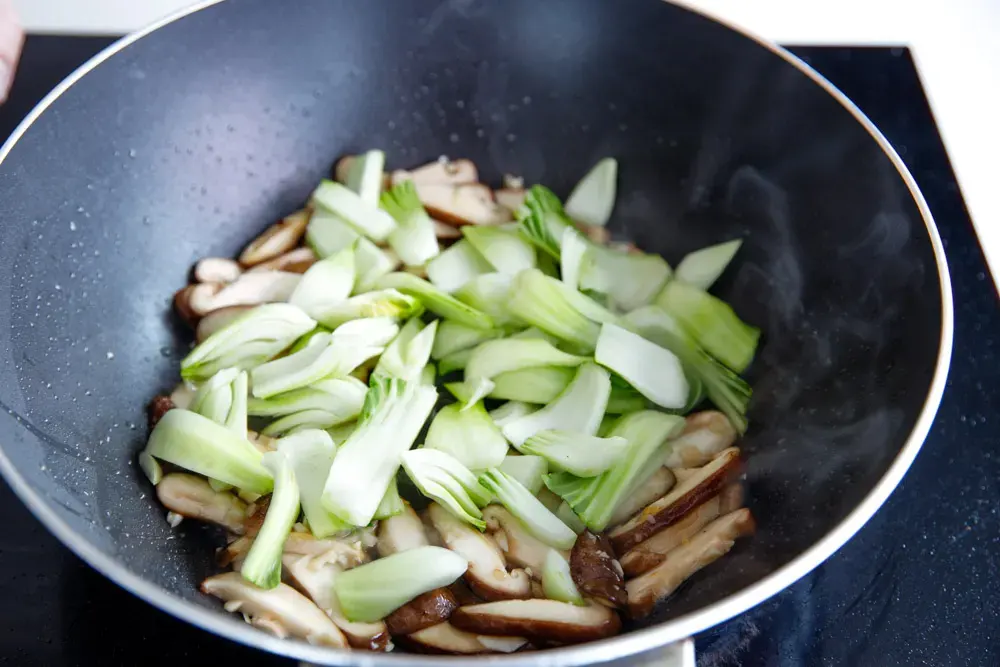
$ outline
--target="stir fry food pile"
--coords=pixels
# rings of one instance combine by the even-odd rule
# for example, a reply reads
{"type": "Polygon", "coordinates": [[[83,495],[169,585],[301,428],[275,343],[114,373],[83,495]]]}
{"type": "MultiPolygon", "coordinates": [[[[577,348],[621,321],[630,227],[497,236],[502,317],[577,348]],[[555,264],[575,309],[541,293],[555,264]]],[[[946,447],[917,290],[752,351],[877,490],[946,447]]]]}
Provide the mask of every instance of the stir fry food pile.
{"type": "Polygon", "coordinates": [[[612,240],[605,227],[614,212],[618,163],[602,159],[564,202],[542,185],[527,188],[510,176],[499,191],[479,182],[476,166],[467,160],[439,161],[413,170],[387,172],[381,151],[341,159],[333,179],[318,185],[307,207],[274,224],[234,259],[206,258],[195,264],[192,283],[175,294],[176,309],[194,328],[197,344],[180,365],[181,385],[151,403],[151,435],[138,459],[174,527],[186,518],[218,524],[228,537],[216,558],[226,572],[207,578],[200,588],[259,629],[321,645],[383,651],[399,645],[416,651],[455,654],[506,653],[600,639],[620,632],[623,620],[645,617],[697,571],[719,558],[755,526],[741,495],[738,438],[745,430],[750,388],[740,376],[754,356],[760,332],[708,291],[738,251],[739,240],[693,252],[673,270],[662,257],[612,240]]]}

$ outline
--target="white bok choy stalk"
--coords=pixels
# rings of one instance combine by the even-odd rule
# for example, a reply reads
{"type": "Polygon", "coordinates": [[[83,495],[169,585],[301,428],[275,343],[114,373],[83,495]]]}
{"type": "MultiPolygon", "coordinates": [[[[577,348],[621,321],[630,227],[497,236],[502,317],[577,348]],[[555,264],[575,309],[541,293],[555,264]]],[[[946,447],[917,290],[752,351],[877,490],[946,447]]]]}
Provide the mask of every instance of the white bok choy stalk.
{"type": "Polygon", "coordinates": [[[345,617],[352,622],[374,622],[380,620],[419,595],[444,586],[448,586],[464,574],[468,567],[468,561],[457,553],[441,547],[421,546],[394,554],[356,567],[339,574],[334,582],[334,590],[345,617]]]}
{"type": "Polygon", "coordinates": [[[593,363],[588,362],[580,366],[574,379],[562,394],[554,401],[538,411],[505,424],[502,431],[509,442],[517,449],[529,438],[540,431],[557,429],[592,435],[596,433],[604,414],[610,393],[610,379],[607,371],[593,363]]]}
{"type": "Polygon", "coordinates": [[[453,353],[473,348],[486,341],[497,338],[504,334],[500,329],[488,330],[479,329],[448,320],[440,320],[431,355],[432,359],[439,360],[453,353]]]}
{"type": "Polygon", "coordinates": [[[274,488],[262,526],[257,534],[240,570],[243,577],[260,588],[268,589],[277,587],[281,580],[281,558],[285,542],[300,514],[300,494],[294,471],[285,454],[272,450],[262,456],[262,465],[270,471],[274,478],[274,488]]]}
{"type": "Polygon", "coordinates": [[[462,239],[443,251],[436,257],[427,263],[426,270],[428,278],[434,286],[446,293],[453,293],[478,276],[493,272],[494,268],[474,247],[468,240],[462,239]]]}
{"type": "Polygon", "coordinates": [[[420,381],[423,372],[429,361],[438,328],[438,320],[434,321],[425,327],[419,318],[411,318],[401,329],[399,333],[382,354],[373,372],[374,376],[388,376],[410,381],[420,381]]]}
{"type": "Polygon", "coordinates": [[[623,311],[629,311],[652,302],[670,278],[671,268],[660,255],[625,251],[590,243],[579,272],[579,288],[606,295],[609,305],[623,311]]]}
{"type": "Polygon", "coordinates": [[[491,495],[477,480],[476,476],[456,459],[445,452],[424,448],[406,451],[402,457],[402,466],[408,476],[424,495],[434,500],[447,509],[458,518],[474,526],[480,530],[484,530],[486,525],[482,518],[481,507],[489,503],[491,495]]]}
{"type": "Polygon", "coordinates": [[[510,328],[517,326],[518,322],[509,309],[509,301],[511,288],[513,280],[511,275],[500,273],[489,273],[472,278],[453,294],[458,300],[488,315],[497,327],[510,328]]]}
{"type": "Polygon", "coordinates": [[[396,223],[388,213],[378,208],[376,204],[364,201],[361,196],[344,185],[331,180],[323,180],[313,193],[312,198],[315,204],[336,214],[361,234],[376,242],[384,242],[397,227],[396,223]]]}
{"type": "Polygon", "coordinates": [[[396,272],[385,275],[375,282],[378,289],[395,289],[405,294],[412,296],[421,301],[426,308],[443,318],[453,320],[474,328],[489,330],[495,327],[492,319],[484,313],[462,302],[426,281],[414,275],[404,272],[396,272]]]}
{"type": "Polygon", "coordinates": [[[349,189],[358,194],[361,200],[371,206],[377,206],[383,182],[383,174],[385,166],[385,155],[383,151],[377,150],[369,150],[363,154],[356,156],[347,172],[345,184],[349,189]]]}
{"type": "Polygon", "coordinates": [[[658,468],[669,445],[668,441],[683,429],[684,418],[653,411],[641,411],[621,417],[610,431],[607,437],[619,437],[628,441],[628,451],[620,462],[597,477],[579,477],[567,472],[551,473],[545,477],[545,484],[554,493],[564,499],[589,529],[598,533],[606,528],[617,505],[631,492],[640,485],[658,468]]]}
{"type": "Polygon", "coordinates": [[[294,474],[299,490],[301,507],[310,531],[317,538],[322,539],[352,528],[350,524],[345,523],[327,510],[320,501],[327,476],[335,456],[337,448],[329,434],[322,430],[310,429],[279,439],[276,444],[276,450],[286,457],[294,474]]]}
{"type": "Polygon", "coordinates": [[[511,454],[505,457],[498,467],[500,471],[508,475],[519,482],[535,496],[544,488],[543,476],[548,473],[548,462],[540,456],[511,454]]]}
{"type": "Polygon", "coordinates": [[[312,337],[306,347],[297,352],[254,368],[251,373],[253,395],[257,398],[268,398],[281,393],[308,386],[324,378],[345,376],[369,359],[382,353],[389,342],[398,334],[399,328],[391,318],[369,318],[349,322],[330,334],[322,333],[312,337]]]}
{"type": "Polygon", "coordinates": [[[387,289],[366,292],[316,310],[315,314],[317,321],[327,328],[334,329],[347,322],[358,319],[388,317],[401,321],[419,315],[423,312],[423,306],[417,299],[403,294],[393,289],[387,289]]]}
{"type": "Polygon", "coordinates": [[[374,519],[379,520],[387,519],[402,513],[405,509],[405,503],[398,489],[398,478],[394,476],[374,515],[374,519]]]}
{"type": "Polygon", "coordinates": [[[389,234],[388,239],[389,244],[406,266],[422,266],[439,254],[440,250],[432,221],[419,200],[415,186],[411,181],[403,181],[381,195],[381,207],[391,215],[397,224],[396,229],[389,234]]]}
{"type": "Polygon", "coordinates": [[[248,400],[249,382],[247,372],[234,369],[225,369],[216,374],[200,387],[192,399],[189,409],[226,427],[238,436],[245,438],[247,434],[248,400]]]}
{"type": "Polygon", "coordinates": [[[502,429],[510,422],[515,421],[536,411],[538,408],[523,402],[515,401],[509,401],[489,412],[490,417],[498,428],[502,429]]]}
{"type": "Polygon", "coordinates": [[[742,245],[741,238],[703,248],[686,255],[677,267],[675,274],[675,279],[687,284],[707,291],[723,273],[742,245]]]}
{"type": "Polygon", "coordinates": [[[541,574],[543,592],[546,598],[583,606],[585,601],[574,583],[568,561],[556,550],[550,549],[545,558],[541,574]]]}
{"type": "Polygon", "coordinates": [[[165,461],[185,469],[252,493],[263,494],[270,493],[273,487],[273,475],[261,463],[262,454],[243,437],[237,435],[230,430],[194,412],[177,408],[167,411],[154,428],[144,451],[140,456],[140,462],[146,470],[149,458],[165,461]]]}
{"type": "Polygon", "coordinates": [[[618,162],[614,158],[608,157],[600,160],[581,180],[575,187],[566,201],[565,212],[574,220],[583,224],[594,226],[605,226],[610,219],[616,199],[618,162]]]}
{"type": "Polygon", "coordinates": [[[588,358],[563,352],[547,341],[538,339],[518,339],[508,338],[484,342],[475,348],[465,367],[466,378],[492,378],[503,373],[542,366],[554,366],[577,367],[586,362],[588,358]]]}
{"type": "MultiPolygon", "coordinates": [[[[281,418],[309,412],[308,422],[318,424],[317,428],[326,429],[353,420],[360,414],[368,388],[364,383],[351,375],[337,378],[325,378],[306,387],[279,394],[266,399],[251,398],[248,403],[248,411],[251,416],[281,418]]],[[[291,420],[287,423],[298,422],[302,420],[291,420]]]]}
{"type": "Polygon", "coordinates": [[[322,500],[325,507],[340,518],[356,526],[366,526],[371,522],[401,463],[402,454],[411,447],[437,401],[437,392],[433,387],[391,378],[373,378],[357,428],[340,447],[325,484],[322,500]]]}
{"type": "Polygon", "coordinates": [[[538,539],[552,547],[565,550],[573,547],[577,537],[576,533],[568,527],[550,511],[526,488],[514,478],[495,468],[482,473],[479,478],[479,483],[494,494],[496,498],[510,513],[524,524],[528,531],[538,539]]]}
{"type": "Polygon", "coordinates": [[[320,260],[311,266],[302,277],[288,302],[297,306],[316,320],[327,309],[340,305],[349,297],[354,287],[356,274],[355,253],[355,242],[329,257],[320,260]]]}
{"type": "Polygon", "coordinates": [[[491,380],[483,378],[469,378],[462,382],[445,383],[445,387],[462,405],[461,410],[467,410],[491,394],[494,388],[494,384],[491,380]]]}
{"type": "Polygon", "coordinates": [[[181,375],[186,380],[199,382],[207,379],[219,371],[227,368],[250,369],[267,361],[287,348],[297,339],[312,330],[317,323],[298,307],[288,304],[275,303],[261,305],[247,312],[210,336],[192,350],[181,363],[181,375]]]}
{"type": "Polygon", "coordinates": [[[525,440],[519,449],[526,454],[532,454],[544,458],[553,469],[570,473],[579,477],[594,477],[613,467],[621,461],[629,449],[629,444],[623,437],[609,437],[605,438],[559,430],[544,430],[525,440]]]}
{"type": "Polygon", "coordinates": [[[566,388],[575,376],[575,369],[571,367],[543,366],[505,372],[491,378],[494,386],[489,395],[491,398],[537,404],[546,404],[555,400],[566,388]]]}
{"type": "Polygon", "coordinates": [[[607,323],[602,326],[595,352],[595,361],[623,378],[640,393],[658,406],[670,409],[681,409],[688,403],[690,389],[683,365],[673,352],[617,325],[607,323]]]}
{"type": "Polygon", "coordinates": [[[513,276],[525,269],[536,267],[536,252],[534,246],[520,235],[517,230],[504,227],[468,225],[461,228],[465,238],[494,269],[502,274],[513,276]]]}
{"type": "Polygon", "coordinates": [[[444,407],[436,414],[430,425],[425,438],[424,448],[440,451],[449,454],[469,470],[481,470],[500,465],[508,451],[508,444],[502,433],[486,411],[481,402],[477,402],[464,409],[461,404],[451,404],[444,407]]]}

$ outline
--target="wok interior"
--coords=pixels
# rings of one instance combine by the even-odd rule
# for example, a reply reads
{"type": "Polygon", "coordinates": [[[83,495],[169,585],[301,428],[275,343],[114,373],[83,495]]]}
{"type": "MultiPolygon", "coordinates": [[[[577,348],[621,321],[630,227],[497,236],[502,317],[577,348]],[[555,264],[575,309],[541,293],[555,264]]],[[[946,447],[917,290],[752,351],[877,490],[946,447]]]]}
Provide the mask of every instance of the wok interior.
{"type": "Polygon", "coordinates": [[[218,535],[189,523],[172,531],[134,459],[146,436],[144,404],[170,386],[191,338],[170,312],[170,299],[193,262],[204,255],[232,256],[267,224],[299,206],[338,155],[372,147],[385,148],[393,167],[411,166],[441,155],[472,158],[492,184],[508,171],[548,185],[562,196],[600,156],[617,156],[622,169],[613,231],[676,263],[689,249],[742,236],[745,247],[717,291],[765,335],[750,375],[755,394],[745,449],[749,501],[760,531],[684,586],[652,622],[660,622],[730,595],[790,561],[836,525],[876,484],[910,432],[927,393],[937,355],[941,318],[938,278],[925,226],[901,177],[874,140],[840,103],[777,55],[724,27],[657,0],[571,0],[392,4],[302,0],[279,11],[266,0],[215,5],[170,25],[125,48],[68,90],[34,123],[0,167],[0,438],[4,453],[40,499],[89,544],[173,594],[225,612],[197,592],[197,583],[210,572],[218,535]]]}

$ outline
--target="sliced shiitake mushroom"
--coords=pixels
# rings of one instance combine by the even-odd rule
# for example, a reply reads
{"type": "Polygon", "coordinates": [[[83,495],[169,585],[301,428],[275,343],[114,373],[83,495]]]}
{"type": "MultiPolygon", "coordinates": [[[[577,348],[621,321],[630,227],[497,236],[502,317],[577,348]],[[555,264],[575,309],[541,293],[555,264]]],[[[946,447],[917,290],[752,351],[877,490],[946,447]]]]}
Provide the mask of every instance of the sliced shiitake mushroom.
{"type": "Polygon", "coordinates": [[[177,291],[174,296],[173,301],[174,307],[179,316],[188,324],[194,327],[202,315],[212,310],[212,301],[217,293],[225,286],[221,283],[200,283],[193,285],[189,285],[177,291]]]}
{"type": "Polygon", "coordinates": [[[311,598],[314,603],[325,612],[343,633],[352,647],[374,651],[385,651],[391,648],[390,636],[386,624],[381,621],[370,623],[351,622],[343,614],[334,591],[334,586],[337,575],[342,571],[340,567],[313,557],[285,553],[282,557],[282,564],[293,585],[311,598]]]}
{"type": "Polygon", "coordinates": [[[626,497],[622,501],[615,509],[610,521],[610,526],[616,526],[626,521],[643,508],[669,492],[676,482],[675,476],[668,468],[660,467],[642,484],[626,497]]]}
{"type": "Polygon", "coordinates": [[[714,496],[689,512],[677,522],[661,530],[628,551],[620,560],[627,577],[636,577],[652,569],[664,561],[668,553],[696,535],[707,525],[720,515],[720,496],[714,496]]]}
{"type": "Polygon", "coordinates": [[[306,272],[319,259],[310,247],[300,247],[285,253],[279,256],[256,265],[248,270],[248,272],[279,271],[301,274],[306,272]]]}
{"type": "Polygon", "coordinates": [[[432,626],[445,622],[459,606],[458,602],[453,593],[447,588],[438,588],[422,594],[395,610],[385,618],[385,623],[391,634],[395,636],[411,634],[432,626]]]}
{"type": "MultiPolygon", "coordinates": [[[[532,577],[540,578],[547,554],[552,548],[531,535],[520,521],[516,520],[502,505],[489,505],[483,511],[483,517],[487,524],[487,529],[497,545],[505,555],[508,562],[525,569],[532,577]]],[[[564,557],[568,557],[568,553],[561,552],[564,557]]]]}
{"type": "Polygon", "coordinates": [[[731,448],[723,452],[708,464],[698,469],[698,474],[681,481],[666,495],[648,506],[627,522],[610,533],[611,540],[618,552],[624,553],[660,530],[678,521],[694,508],[718,493],[738,471],[740,465],[739,448],[731,448]]]}
{"type": "Polygon", "coordinates": [[[460,230],[454,226],[437,220],[433,220],[435,235],[439,241],[446,242],[454,241],[462,238],[462,234],[460,230]]]}
{"type": "Polygon", "coordinates": [[[629,611],[633,618],[643,617],[652,611],[657,602],[669,596],[686,580],[699,570],[721,557],[731,549],[737,538],[752,533],[756,525],[749,510],[744,508],[717,518],[691,539],[670,552],[663,562],[641,576],[629,581],[627,585],[629,611]]]}
{"type": "Polygon", "coordinates": [[[384,557],[415,548],[428,545],[428,542],[422,521],[410,505],[406,504],[403,512],[383,520],[379,522],[377,533],[377,548],[379,556],[384,557]]]}
{"type": "Polygon", "coordinates": [[[177,407],[172,399],[168,396],[158,395],[150,403],[148,407],[148,424],[151,431],[168,411],[177,407]]]}
{"type": "Polygon", "coordinates": [[[251,625],[268,631],[281,638],[292,636],[305,640],[312,644],[342,648],[348,648],[347,640],[331,619],[307,598],[290,586],[282,583],[271,589],[259,588],[248,582],[238,573],[232,572],[210,577],[202,582],[201,589],[203,593],[215,596],[225,601],[226,611],[243,613],[251,625]]]}
{"type": "Polygon", "coordinates": [[[247,440],[258,449],[261,453],[265,453],[275,450],[277,442],[276,438],[270,436],[266,436],[252,430],[247,430],[247,440]]]}
{"type": "Polygon", "coordinates": [[[716,411],[702,411],[688,416],[685,420],[685,426],[681,434],[672,441],[672,447],[664,464],[671,468],[696,468],[705,465],[721,452],[732,445],[736,439],[736,432],[730,421],[723,413],[716,411]]]}
{"type": "Polygon", "coordinates": [[[284,546],[284,553],[288,554],[305,555],[316,557],[317,563],[327,563],[334,564],[346,569],[365,563],[370,560],[365,543],[359,535],[353,535],[343,538],[316,538],[311,533],[297,532],[292,532],[287,539],[284,546]]]}
{"type": "Polygon", "coordinates": [[[239,263],[246,267],[251,267],[284,254],[297,246],[305,233],[311,214],[309,210],[303,209],[289,215],[270,227],[247,246],[239,256],[239,263]]]}
{"type": "Polygon", "coordinates": [[[592,225],[577,223],[578,229],[592,242],[599,245],[607,245],[611,237],[609,230],[605,227],[597,225],[592,225]]]}
{"type": "Polygon", "coordinates": [[[443,185],[475,184],[478,180],[478,171],[475,164],[471,160],[465,159],[450,160],[443,158],[411,170],[396,170],[391,174],[392,186],[404,181],[413,181],[415,185],[424,185],[428,184],[443,185]]]}
{"type": "Polygon", "coordinates": [[[270,504],[270,496],[264,496],[248,506],[245,532],[247,536],[253,538],[258,534],[262,526],[270,504]]]}
{"type": "Polygon", "coordinates": [[[233,533],[241,535],[245,532],[247,520],[247,504],[231,493],[215,491],[204,478],[185,473],[171,473],[164,476],[156,488],[157,496],[162,504],[169,510],[183,516],[220,525],[233,533]]]}
{"type": "Polygon", "coordinates": [[[571,576],[579,591],[586,597],[591,598],[603,605],[614,608],[624,607],[627,601],[625,585],[622,567],[616,558],[609,540],[603,535],[596,535],[589,531],[585,531],[578,536],[571,553],[570,564],[571,576]]]}
{"type": "Polygon", "coordinates": [[[416,184],[418,197],[431,216],[452,225],[500,225],[512,220],[511,213],[493,200],[492,191],[485,185],[475,183],[462,185],[416,184]]]}
{"type": "Polygon", "coordinates": [[[526,639],[515,637],[483,636],[459,630],[449,623],[445,622],[399,638],[400,643],[416,652],[433,654],[454,655],[474,655],[490,653],[511,653],[517,651],[527,643],[526,639]]]}
{"type": "Polygon", "coordinates": [[[610,608],[597,604],[582,606],[546,599],[506,600],[462,607],[453,613],[449,622],[459,629],[479,634],[525,637],[530,640],[550,641],[568,644],[594,640],[614,635],[621,629],[621,623],[617,613],[610,608]]]}
{"type": "Polygon", "coordinates": [[[197,343],[200,343],[217,331],[223,328],[240,316],[255,306],[247,305],[237,305],[220,308],[208,313],[198,321],[195,334],[197,343]]]}
{"type": "Polygon", "coordinates": [[[438,504],[432,503],[428,509],[428,518],[447,548],[465,557],[469,562],[469,568],[465,575],[466,581],[471,589],[479,596],[487,600],[499,600],[531,597],[530,577],[522,570],[515,570],[508,572],[503,554],[495,543],[491,539],[457,518],[438,504]]]}
{"type": "MultiPolygon", "coordinates": [[[[192,309],[202,316],[212,311],[225,307],[243,305],[258,305],[266,303],[287,301],[301,279],[301,275],[282,271],[262,271],[258,272],[246,272],[236,281],[226,286],[215,294],[202,296],[198,291],[194,293],[190,302],[192,309]]],[[[196,287],[204,287],[212,284],[206,283],[196,287]]]]}
{"type": "Polygon", "coordinates": [[[526,191],[522,188],[501,188],[494,192],[495,199],[497,203],[514,214],[523,204],[526,197],[526,191]]]}
{"type": "Polygon", "coordinates": [[[243,271],[239,263],[231,259],[211,257],[200,260],[196,263],[192,274],[197,283],[218,283],[227,284],[236,281],[243,271]]]}

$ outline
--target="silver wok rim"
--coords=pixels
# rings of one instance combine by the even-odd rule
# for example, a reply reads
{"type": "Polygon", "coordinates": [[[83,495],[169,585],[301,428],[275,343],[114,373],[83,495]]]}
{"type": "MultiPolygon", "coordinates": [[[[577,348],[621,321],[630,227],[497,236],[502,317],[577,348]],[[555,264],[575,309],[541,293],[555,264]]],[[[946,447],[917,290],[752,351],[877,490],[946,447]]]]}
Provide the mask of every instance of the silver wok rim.
{"type": "MultiPolygon", "coordinates": [[[[869,133],[896,168],[915,201],[931,241],[941,289],[941,331],[938,355],[930,388],[913,429],[884,476],[858,506],[829,533],[789,563],[744,590],[697,611],[662,624],[593,643],[535,653],[470,658],[350,652],[312,646],[302,642],[281,640],[250,627],[219,610],[211,610],[179,597],[143,579],[78,535],[37,492],[33,490],[0,447],[0,472],[31,512],[69,549],[113,582],[162,610],[213,633],[277,654],[321,664],[382,664],[435,665],[445,660],[455,664],[478,663],[535,664],[541,659],[552,665],[577,665],[599,663],[649,651],[696,634],[740,614],[783,590],[820,565],[857,533],[896,488],[914,460],[930,430],[944,391],[952,352],[954,315],[950,276],[943,245],[929,209],[910,172],[884,136],[858,107],[831,83],[790,52],[716,16],[705,14],[682,4],[675,5],[681,9],[697,13],[755,41],[804,73],[842,104],[869,133]]],[[[203,0],[119,40],[87,61],[57,86],[24,119],[0,149],[0,164],[43,112],[69,88],[104,61],[141,38],[181,18],[220,3],[225,0],[203,0]]]]}

